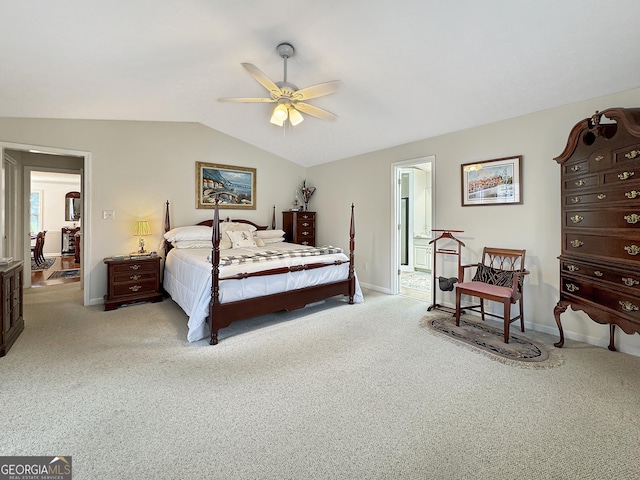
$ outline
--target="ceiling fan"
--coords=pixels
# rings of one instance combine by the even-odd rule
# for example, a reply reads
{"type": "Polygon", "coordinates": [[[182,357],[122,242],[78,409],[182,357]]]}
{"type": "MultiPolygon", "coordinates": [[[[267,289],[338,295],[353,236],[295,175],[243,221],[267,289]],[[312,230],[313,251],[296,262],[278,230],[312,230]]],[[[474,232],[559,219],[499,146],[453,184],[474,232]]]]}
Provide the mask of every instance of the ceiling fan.
{"type": "Polygon", "coordinates": [[[338,90],[341,81],[331,81],[300,89],[287,81],[287,60],[294,55],[294,47],[288,43],[283,43],[277,46],[278,54],[284,59],[284,80],[280,82],[273,82],[260,70],[249,62],[241,64],[261,85],[269,91],[270,98],[219,98],[219,101],[230,102],[269,103],[277,103],[272,113],[270,122],[278,126],[283,126],[287,121],[294,126],[300,124],[304,119],[300,112],[325,120],[334,120],[338,117],[329,111],[307,103],[307,100],[331,94],[338,90]]]}

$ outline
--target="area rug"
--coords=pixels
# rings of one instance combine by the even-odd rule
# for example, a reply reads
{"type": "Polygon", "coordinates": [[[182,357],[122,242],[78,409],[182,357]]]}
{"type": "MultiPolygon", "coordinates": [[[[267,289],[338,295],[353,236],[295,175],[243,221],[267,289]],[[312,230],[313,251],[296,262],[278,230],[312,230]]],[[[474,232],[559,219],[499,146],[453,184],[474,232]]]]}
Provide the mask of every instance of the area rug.
{"type": "Polygon", "coordinates": [[[45,270],[49,269],[55,262],[55,258],[48,258],[50,259],[45,259],[45,262],[39,265],[37,265],[31,258],[31,269],[32,271],[45,270]]]}
{"type": "Polygon", "coordinates": [[[455,326],[455,318],[450,314],[434,316],[426,316],[421,320],[420,325],[460,346],[473,350],[501,363],[524,368],[550,368],[564,364],[564,359],[561,354],[554,349],[520,336],[511,334],[507,345],[503,339],[503,329],[494,327],[484,322],[480,318],[468,315],[463,315],[460,320],[460,326],[455,326]]]}
{"type": "Polygon", "coordinates": [[[71,270],[55,271],[54,271],[52,275],[47,278],[47,280],[53,279],[66,278],[70,278],[79,277],[80,273],[79,275],[80,270],[78,269],[69,269],[71,270]]]}
{"type": "Polygon", "coordinates": [[[401,287],[424,291],[431,291],[431,274],[424,272],[403,272],[400,277],[400,285],[401,287]]]}

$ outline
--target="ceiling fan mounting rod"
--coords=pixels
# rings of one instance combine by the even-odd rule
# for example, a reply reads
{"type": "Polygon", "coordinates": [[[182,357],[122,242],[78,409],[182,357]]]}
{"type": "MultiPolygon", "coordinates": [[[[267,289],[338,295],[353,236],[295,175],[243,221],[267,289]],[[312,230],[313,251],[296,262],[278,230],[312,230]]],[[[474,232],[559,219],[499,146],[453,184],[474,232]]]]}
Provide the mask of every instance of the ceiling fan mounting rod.
{"type": "Polygon", "coordinates": [[[279,54],[284,60],[284,83],[288,82],[287,81],[287,62],[288,58],[292,57],[294,53],[294,48],[291,44],[287,43],[283,43],[278,45],[277,50],[279,54]]]}

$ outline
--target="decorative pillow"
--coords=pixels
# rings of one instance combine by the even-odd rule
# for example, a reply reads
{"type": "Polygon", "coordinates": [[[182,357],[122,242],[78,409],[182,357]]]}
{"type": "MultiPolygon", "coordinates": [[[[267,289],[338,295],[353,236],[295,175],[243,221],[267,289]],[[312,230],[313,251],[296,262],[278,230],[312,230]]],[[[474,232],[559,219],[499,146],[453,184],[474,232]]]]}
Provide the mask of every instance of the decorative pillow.
{"type": "MultiPolygon", "coordinates": [[[[477,269],[472,281],[477,281],[493,285],[511,288],[513,285],[513,281],[514,273],[519,272],[523,272],[526,270],[517,270],[516,272],[508,270],[497,269],[483,264],[484,263],[478,263],[477,269]]],[[[518,276],[518,290],[522,292],[523,276],[518,276]]]]}
{"type": "Polygon", "coordinates": [[[172,246],[179,249],[202,249],[200,248],[212,249],[213,245],[211,240],[203,241],[205,240],[190,240],[184,241],[172,242],[172,246]]]}
{"type": "Polygon", "coordinates": [[[286,233],[282,230],[259,230],[254,233],[254,236],[258,238],[267,239],[283,237],[286,233]]]}
{"type": "Polygon", "coordinates": [[[227,231],[226,233],[230,240],[233,248],[256,247],[256,244],[250,231],[227,231]]]}
{"type": "Polygon", "coordinates": [[[265,243],[263,239],[262,238],[254,237],[254,241],[255,241],[257,247],[264,247],[265,245],[265,243]]]}
{"type": "Polygon", "coordinates": [[[211,240],[212,236],[212,228],[207,226],[188,226],[184,227],[178,227],[170,230],[163,235],[166,240],[172,243],[174,242],[200,240],[211,240]]]}

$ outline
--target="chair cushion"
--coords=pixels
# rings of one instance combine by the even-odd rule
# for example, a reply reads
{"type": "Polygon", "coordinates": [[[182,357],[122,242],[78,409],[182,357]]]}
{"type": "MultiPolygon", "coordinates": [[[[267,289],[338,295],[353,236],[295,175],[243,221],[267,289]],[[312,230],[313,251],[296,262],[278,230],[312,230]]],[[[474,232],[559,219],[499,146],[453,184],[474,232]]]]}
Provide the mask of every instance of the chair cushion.
{"type": "Polygon", "coordinates": [[[487,294],[506,299],[512,297],[513,289],[510,287],[499,286],[479,281],[472,281],[458,284],[456,288],[462,292],[473,296],[473,292],[476,292],[480,294],[487,294]]]}
{"type": "MultiPolygon", "coordinates": [[[[507,287],[512,288],[514,273],[519,272],[523,272],[526,270],[517,270],[515,271],[498,269],[485,265],[482,263],[478,263],[477,269],[472,281],[479,282],[483,282],[492,285],[507,287]]],[[[521,292],[522,288],[523,276],[518,276],[518,291],[521,292]]]]}

